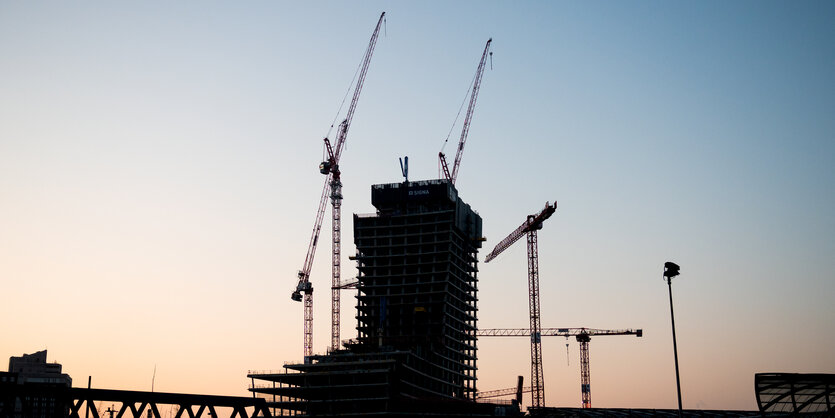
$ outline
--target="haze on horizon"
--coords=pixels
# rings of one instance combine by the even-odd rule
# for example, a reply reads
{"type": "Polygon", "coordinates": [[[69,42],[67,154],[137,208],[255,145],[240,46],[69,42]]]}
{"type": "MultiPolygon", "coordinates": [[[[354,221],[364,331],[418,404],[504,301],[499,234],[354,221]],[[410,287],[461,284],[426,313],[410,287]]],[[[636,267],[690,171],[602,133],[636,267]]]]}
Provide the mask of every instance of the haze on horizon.
{"type": "MultiPolygon", "coordinates": [[[[493,60],[485,73],[457,184],[461,197],[484,217],[484,254],[547,201],[558,200],[558,209],[539,234],[543,327],[643,328],[645,337],[598,337],[591,341],[592,406],[674,408],[676,401],[667,289],[661,277],[663,262],[673,260],[683,268],[673,284],[684,407],[706,409],[755,409],[753,375],[759,372],[835,373],[835,83],[835,3],[823,1],[587,2],[328,2],[74,3],[31,1],[0,4],[0,359],[45,349],[79,385],[91,375],[94,387],[149,391],[155,367],[157,391],[248,396],[246,370],[280,369],[285,362],[299,362],[302,354],[302,305],[289,299],[304,257],[323,180],[317,169],[325,136],[382,10],[387,14],[343,156],[343,278],[356,273],[350,214],[371,212],[370,185],[401,181],[397,157],[410,157],[410,180],[437,178],[437,156],[466,92],[486,40],[493,37],[493,60]]],[[[479,327],[527,327],[526,248],[518,243],[493,262],[480,264],[479,327]]],[[[508,388],[522,375],[529,381],[529,345],[525,339],[481,339],[479,343],[479,390],[508,388]]],[[[553,337],[543,340],[547,405],[580,406],[577,342],[553,337]]],[[[311,278],[316,288],[314,352],[324,352],[329,342],[329,244],[322,243],[311,278]]],[[[355,336],[353,294],[343,294],[342,338],[355,336]]]]}

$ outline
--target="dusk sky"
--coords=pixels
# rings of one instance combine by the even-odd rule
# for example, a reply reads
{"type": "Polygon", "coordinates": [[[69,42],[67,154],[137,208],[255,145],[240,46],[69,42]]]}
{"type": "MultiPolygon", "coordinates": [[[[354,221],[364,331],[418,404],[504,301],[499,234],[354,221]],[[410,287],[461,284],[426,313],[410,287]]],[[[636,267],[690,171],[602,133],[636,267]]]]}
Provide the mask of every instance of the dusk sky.
{"type": "MultiPolygon", "coordinates": [[[[539,233],[542,327],[643,328],[645,337],[596,337],[590,343],[593,407],[675,408],[677,404],[667,287],[661,276],[665,260],[682,265],[673,286],[684,408],[755,410],[754,374],[761,372],[835,373],[835,3],[828,1],[707,1],[217,2],[0,2],[0,360],[45,349],[81,387],[91,375],[93,387],[150,391],[155,368],[156,391],[248,396],[247,370],[276,370],[302,359],[302,305],[289,299],[305,256],[322,186],[322,142],[356,71],[381,11],[387,14],[343,155],[343,278],[356,276],[351,213],[371,213],[370,185],[401,181],[398,157],[409,156],[411,180],[439,178],[437,156],[454,122],[488,37],[493,43],[456,185],[460,196],[483,216],[485,243],[479,257],[479,328],[528,327],[527,276],[524,240],[486,265],[483,256],[530,215],[556,199],[559,208],[539,233]]],[[[519,374],[530,380],[529,340],[484,338],[479,339],[479,391],[513,387],[519,374]]],[[[547,406],[580,407],[579,353],[576,341],[551,336],[543,341],[547,406]]],[[[330,341],[330,227],[328,211],[312,275],[315,309],[314,352],[324,353],[330,341]]],[[[356,337],[353,291],[343,293],[342,338],[356,337]]],[[[459,120],[444,151],[453,156],[460,131],[459,120]]]]}

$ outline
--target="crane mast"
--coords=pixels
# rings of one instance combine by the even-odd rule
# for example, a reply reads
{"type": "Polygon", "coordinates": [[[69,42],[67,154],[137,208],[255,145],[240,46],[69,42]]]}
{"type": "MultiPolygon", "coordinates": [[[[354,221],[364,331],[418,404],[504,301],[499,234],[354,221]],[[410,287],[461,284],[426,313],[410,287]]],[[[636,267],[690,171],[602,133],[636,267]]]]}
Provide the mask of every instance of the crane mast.
{"type": "Polygon", "coordinates": [[[449,180],[451,184],[455,184],[459,167],[473,114],[484,70],[492,39],[491,37],[487,42],[485,47],[473,81],[471,97],[463,125],[453,166],[452,171],[450,172],[444,152],[439,152],[439,159],[445,179],[449,180]]]}
{"type": "Polygon", "coordinates": [[[304,311],[304,355],[306,360],[312,353],[313,325],[313,287],[310,281],[310,274],[328,199],[330,199],[332,208],[332,320],[332,334],[331,347],[335,349],[339,347],[340,314],[339,309],[340,303],[339,288],[341,277],[340,267],[341,249],[341,208],[342,192],[341,173],[339,167],[339,161],[362,88],[377,40],[380,28],[385,16],[384,11],[380,16],[365,53],[358,76],[352,99],[345,118],[339,125],[336,142],[333,146],[328,138],[323,138],[327,159],[320,164],[319,169],[326,177],[314,226],[303,267],[298,273],[298,284],[290,298],[296,301],[303,301],[304,311]]]}
{"type": "Polygon", "coordinates": [[[540,302],[537,231],[542,228],[542,223],[556,211],[556,202],[552,205],[546,201],[545,208],[538,214],[531,215],[513,232],[504,239],[486,256],[485,263],[489,262],[526,234],[527,238],[528,279],[529,299],[530,332],[531,344],[531,372],[532,406],[536,408],[545,407],[544,390],[544,381],[542,361],[540,321],[540,302]]]}
{"type": "MultiPolygon", "coordinates": [[[[580,345],[581,385],[581,402],[583,408],[591,408],[590,375],[590,367],[589,344],[591,336],[602,335],[614,336],[619,335],[635,335],[642,338],[642,329],[606,330],[600,329],[578,328],[543,328],[539,330],[541,336],[560,336],[569,337],[574,336],[580,345]]],[[[513,329],[483,329],[477,331],[477,336],[527,336],[532,335],[529,329],[519,328],[513,329]]]]}

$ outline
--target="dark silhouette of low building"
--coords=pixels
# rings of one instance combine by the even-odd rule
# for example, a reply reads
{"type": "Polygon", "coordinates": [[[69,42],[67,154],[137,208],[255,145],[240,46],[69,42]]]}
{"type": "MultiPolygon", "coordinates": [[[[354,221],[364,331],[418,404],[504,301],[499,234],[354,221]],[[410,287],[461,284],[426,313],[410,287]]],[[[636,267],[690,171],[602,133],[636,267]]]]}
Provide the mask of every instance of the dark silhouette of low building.
{"type": "Polygon", "coordinates": [[[0,417],[30,417],[34,418],[63,417],[68,416],[68,405],[64,400],[56,395],[60,389],[71,387],[72,381],[70,376],[62,372],[62,364],[47,362],[47,350],[10,358],[8,372],[0,373],[0,388],[6,388],[3,392],[10,395],[22,386],[31,395],[22,397],[0,396],[0,417]]]}

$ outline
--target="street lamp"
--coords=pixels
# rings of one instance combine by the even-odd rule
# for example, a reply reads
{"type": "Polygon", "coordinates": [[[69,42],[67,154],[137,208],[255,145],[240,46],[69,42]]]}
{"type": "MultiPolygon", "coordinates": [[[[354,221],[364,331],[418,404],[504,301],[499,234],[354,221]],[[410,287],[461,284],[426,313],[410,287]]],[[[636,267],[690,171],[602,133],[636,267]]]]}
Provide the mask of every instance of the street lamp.
{"type": "Polygon", "coordinates": [[[664,271],[663,276],[666,280],[668,284],[670,303],[671,314],[672,332],[674,353],[677,389],[678,401],[679,417],[682,413],[682,404],[680,383],[678,359],[677,354],[677,349],[673,308],[673,303],[671,285],[672,278],[678,276],[680,268],[677,264],[667,261],[664,265],[664,271]]]}

